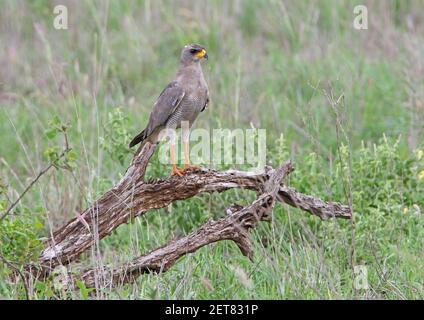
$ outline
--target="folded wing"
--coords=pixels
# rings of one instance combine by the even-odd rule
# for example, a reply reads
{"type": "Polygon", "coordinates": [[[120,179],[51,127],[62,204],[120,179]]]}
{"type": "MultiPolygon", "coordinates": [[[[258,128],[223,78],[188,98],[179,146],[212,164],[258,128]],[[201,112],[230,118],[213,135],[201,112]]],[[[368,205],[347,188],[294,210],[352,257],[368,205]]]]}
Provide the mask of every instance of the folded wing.
{"type": "Polygon", "coordinates": [[[175,111],[178,106],[181,102],[184,97],[185,93],[183,89],[179,85],[176,81],[173,81],[162,91],[154,105],[152,111],[150,115],[148,124],[146,128],[132,140],[129,146],[132,147],[143,141],[151,135],[155,130],[164,126],[169,118],[175,111]]]}

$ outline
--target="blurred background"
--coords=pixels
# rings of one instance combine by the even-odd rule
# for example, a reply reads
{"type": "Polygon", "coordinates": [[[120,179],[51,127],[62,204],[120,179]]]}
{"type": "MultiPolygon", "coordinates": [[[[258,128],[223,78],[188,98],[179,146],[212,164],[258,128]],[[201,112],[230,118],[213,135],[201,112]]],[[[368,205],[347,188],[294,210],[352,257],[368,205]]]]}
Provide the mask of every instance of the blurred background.
{"type": "MultiPolygon", "coordinates": [[[[362,1],[368,10],[368,30],[356,30],[353,26],[355,1],[284,1],[236,0],[230,1],[100,0],[94,1],[0,0],[0,170],[3,211],[68,143],[74,152],[68,163],[45,174],[22,200],[4,224],[3,234],[14,234],[22,223],[24,235],[3,238],[4,243],[16,238],[16,244],[4,247],[3,256],[28,258],[36,256],[40,240],[83,209],[122,177],[132,155],[127,142],[145,126],[154,101],[176,72],[181,48],[188,43],[197,42],[208,48],[209,60],[202,66],[211,94],[210,108],[197,119],[195,127],[213,128],[266,128],[268,161],[274,166],[284,159],[293,159],[297,168],[289,183],[303,192],[354,205],[356,224],[344,221],[322,222],[294,209],[277,206],[273,223],[255,230],[256,261],[250,265],[231,243],[221,243],[184,258],[167,274],[143,276],[137,284],[105,292],[97,292],[97,297],[140,298],[423,298],[422,273],[423,200],[424,76],[424,0],[362,1]],[[370,289],[360,292],[352,289],[352,257],[359,263],[369,266],[370,289]],[[55,30],[53,9],[58,3],[68,8],[68,30],[55,30]],[[66,140],[60,133],[62,125],[66,127],[66,140]],[[34,248],[23,245],[33,241],[34,248]]],[[[94,250],[82,259],[83,265],[125,261],[169,240],[193,230],[208,218],[221,216],[231,201],[247,201],[254,198],[248,191],[232,191],[222,195],[206,195],[139,218],[131,224],[121,227],[110,237],[98,244],[101,255],[94,250]]],[[[0,278],[0,297],[19,297],[23,293],[0,278]]],[[[154,159],[149,167],[149,176],[168,176],[170,169],[154,159]]],[[[40,285],[31,292],[36,299],[57,294],[40,285]]]]}

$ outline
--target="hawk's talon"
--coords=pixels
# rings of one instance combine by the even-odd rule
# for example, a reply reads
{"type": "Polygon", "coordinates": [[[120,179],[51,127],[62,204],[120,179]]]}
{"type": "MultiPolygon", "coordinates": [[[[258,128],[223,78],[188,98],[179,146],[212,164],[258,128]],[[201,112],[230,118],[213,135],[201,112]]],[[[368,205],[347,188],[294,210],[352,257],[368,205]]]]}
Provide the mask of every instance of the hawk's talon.
{"type": "Polygon", "coordinates": [[[182,172],[184,172],[185,174],[186,171],[193,170],[193,171],[198,170],[202,167],[198,166],[191,165],[187,164],[184,164],[183,169],[182,167],[182,172]]]}
{"type": "Polygon", "coordinates": [[[183,175],[184,170],[181,170],[179,169],[175,166],[173,166],[171,175],[173,176],[177,175],[176,176],[182,177],[183,175]]]}

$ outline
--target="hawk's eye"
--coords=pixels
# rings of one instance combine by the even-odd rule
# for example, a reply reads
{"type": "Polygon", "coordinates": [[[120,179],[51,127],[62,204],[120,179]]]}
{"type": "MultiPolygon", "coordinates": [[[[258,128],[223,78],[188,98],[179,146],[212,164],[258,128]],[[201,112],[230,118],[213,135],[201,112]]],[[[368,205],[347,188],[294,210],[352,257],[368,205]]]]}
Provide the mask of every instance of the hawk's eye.
{"type": "Polygon", "coordinates": [[[190,52],[191,53],[193,54],[197,52],[197,50],[195,49],[191,49],[190,52]]]}

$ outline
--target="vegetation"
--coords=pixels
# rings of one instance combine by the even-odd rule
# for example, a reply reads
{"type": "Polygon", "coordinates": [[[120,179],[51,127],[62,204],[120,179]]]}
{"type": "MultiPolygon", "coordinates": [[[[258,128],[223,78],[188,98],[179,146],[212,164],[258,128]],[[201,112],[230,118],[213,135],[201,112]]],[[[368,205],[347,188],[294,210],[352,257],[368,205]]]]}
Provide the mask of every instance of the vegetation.
{"type": "MultiPolygon", "coordinates": [[[[165,1],[112,1],[63,1],[68,8],[69,30],[56,30],[53,26],[55,1],[42,0],[26,1],[0,0],[0,187],[0,298],[31,299],[65,298],[176,299],[313,299],[424,299],[423,245],[424,231],[424,16],[421,1],[367,1],[369,30],[353,29],[355,1],[165,1]],[[78,292],[64,291],[55,276],[45,283],[35,281],[25,289],[22,281],[11,281],[12,273],[38,257],[44,239],[57,227],[69,220],[121,178],[133,154],[127,147],[132,136],[144,128],[152,105],[162,89],[174,75],[181,46],[193,42],[202,43],[208,50],[209,60],[203,67],[211,94],[211,104],[194,125],[199,128],[265,128],[267,132],[267,160],[272,166],[291,158],[296,166],[287,183],[305,193],[351,205],[354,212],[354,221],[323,221],[287,206],[276,204],[271,224],[263,223],[253,232],[255,253],[253,264],[241,255],[233,243],[221,242],[184,257],[167,273],[144,275],[134,284],[92,292],[80,283],[78,292]],[[354,289],[355,266],[366,266],[369,289],[354,289]],[[3,215],[33,181],[32,186],[8,214],[3,215]]],[[[127,261],[194,229],[209,218],[222,216],[229,205],[235,202],[243,204],[255,197],[250,191],[233,190],[219,195],[212,194],[173,204],[169,209],[151,212],[119,228],[82,256],[78,268],[127,261]]],[[[171,168],[160,163],[156,154],[148,168],[148,177],[168,176],[171,168]]]]}

